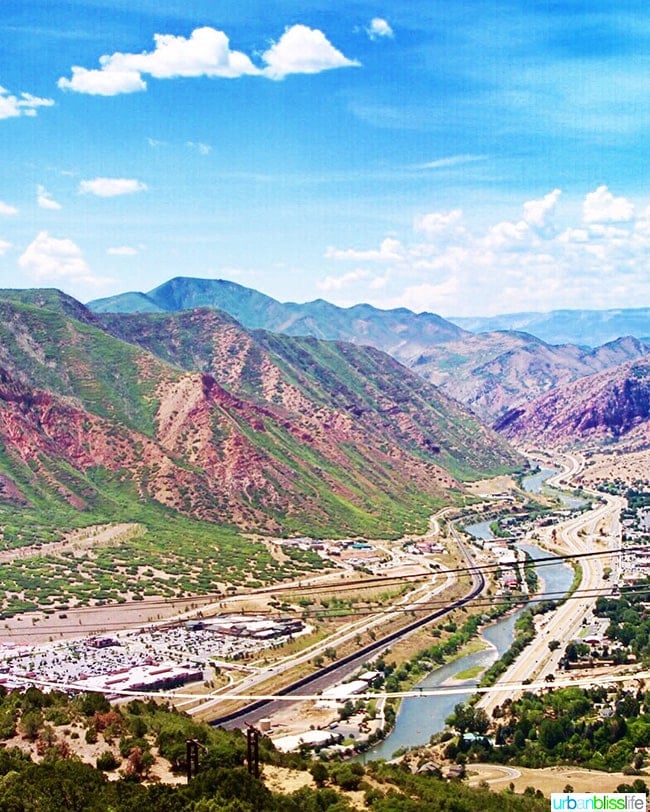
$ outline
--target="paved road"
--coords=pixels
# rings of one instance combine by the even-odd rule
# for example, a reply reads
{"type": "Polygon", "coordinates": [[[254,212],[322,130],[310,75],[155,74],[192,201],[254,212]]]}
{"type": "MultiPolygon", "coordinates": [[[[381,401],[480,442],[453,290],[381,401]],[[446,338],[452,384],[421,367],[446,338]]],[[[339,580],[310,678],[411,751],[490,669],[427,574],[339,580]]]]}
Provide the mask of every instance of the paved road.
{"type": "MultiPolygon", "coordinates": [[[[519,683],[527,679],[536,679],[551,674],[556,675],[559,669],[558,665],[567,644],[579,635],[583,620],[593,607],[595,597],[578,597],[568,600],[550,615],[544,628],[498,681],[498,683],[519,683]],[[548,644],[550,640],[558,640],[561,646],[554,652],[549,651],[548,644]]],[[[625,500],[621,497],[605,495],[605,503],[574,518],[548,529],[543,544],[561,554],[587,553],[596,551],[603,552],[620,546],[621,540],[619,514],[625,500]]],[[[578,587],[579,591],[607,588],[612,584],[603,578],[605,567],[610,567],[611,556],[604,555],[596,557],[579,559],[583,577],[578,587]]],[[[566,486],[581,468],[582,462],[577,455],[568,456],[565,470],[552,479],[555,486],[566,486]]],[[[496,706],[503,701],[503,693],[484,694],[478,705],[490,715],[496,706]]],[[[512,697],[522,692],[513,690],[512,697]]]]}
{"type": "MultiPolygon", "coordinates": [[[[280,692],[286,696],[294,694],[303,695],[308,684],[311,695],[337,684],[348,675],[371,659],[377,656],[397,640],[407,636],[420,628],[471,601],[481,593],[485,585],[484,575],[478,570],[472,569],[471,575],[472,585],[470,590],[461,598],[450,602],[448,606],[439,609],[434,612],[412,621],[403,628],[393,632],[369,645],[365,646],[358,656],[348,655],[338,664],[333,664],[288,686],[280,692]]],[[[250,723],[264,717],[269,716],[281,705],[286,707],[287,701],[262,701],[251,706],[245,707],[221,721],[218,717],[213,723],[230,727],[239,727],[246,722],[250,723]]],[[[459,539],[459,547],[469,567],[473,567],[473,563],[465,546],[459,539]]]]}

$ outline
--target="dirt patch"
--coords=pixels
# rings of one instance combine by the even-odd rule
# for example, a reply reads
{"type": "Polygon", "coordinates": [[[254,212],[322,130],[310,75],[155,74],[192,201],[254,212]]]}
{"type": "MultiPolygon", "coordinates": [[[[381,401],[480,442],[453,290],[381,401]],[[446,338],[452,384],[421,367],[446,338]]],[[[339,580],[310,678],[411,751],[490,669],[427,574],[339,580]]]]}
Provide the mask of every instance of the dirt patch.
{"type": "Polygon", "coordinates": [[[630,485],[636,482],[647,480],[650,466],[650,450],[627,453],[616,452],[607,454],[596,453],[587,460],[585,471],[580,475],[579,479],[585,486],[593,488],[604,482],[610,482],[617,478],[630,485]]]}
{"type": "Polygon", "coordinates": [[[521,767],[502,767],[498,765],[480,764],[468,766],[468,784],[475,786],[481,781],[487,781],[495,791],[505,788],[512,782],[516,793],[522,793],[528,786],[540,790],[547,796],[554,792],[562,792],[567,785],[573,786],[573,792],[615,792],[618,785],[631,782],[632,778],[621,773],[610,773],[567,766],[557,766],[540,769],[533,769],[521,767]]]}
{"type": "MultiPolygon", "coordinates": [[[[264,765],[262,777],[267,788],[274,792],[290,794],[305,787],[317,788],[310,773],[271,765],[264,765]]],[[[348,799],[355,809],[363,810],[367,809],[364,799],[365,795],[364,791],[343,791],[338,787],[331,785],[335,790],[348,799]]]]}
{"type": "Polygon", "coordinates": [[[285,794],[289,794],[305,787],[309,787],[316,788],[310,773],[272,765],[264,765],[263,770],[263,776],[264,782],[268,789],[274,792],[280,792],[285,794]]]}
{"type": "Polygon", "coordinates": [[[500,476],[490,479],[481,480],[466,484],[467,491],[473,494],[485,496],[492,496],[498,494],[505,493],[512,490],[521,490],[511,476],[500,476]]]}
{"type": "Polygon", "coordinates": [[[329,723],[338,720],[339,713],[331,709],[318,708],[307,702],[289,703],[273,715],[273,725],[271,736],[284,736],[296,734],[312,728],[317,729],[326,727],[329,723]]]}

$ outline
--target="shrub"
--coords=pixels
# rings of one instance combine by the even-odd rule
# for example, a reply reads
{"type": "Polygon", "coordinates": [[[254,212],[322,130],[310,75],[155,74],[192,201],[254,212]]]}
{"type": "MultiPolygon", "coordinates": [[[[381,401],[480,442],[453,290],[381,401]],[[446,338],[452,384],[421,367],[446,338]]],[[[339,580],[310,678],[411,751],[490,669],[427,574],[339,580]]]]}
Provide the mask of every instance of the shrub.
{"type": "Polygon", "coordinates": [[[118,767],[121,762],[117,758],[111,750],[106,750],[97,758],[96,763],[97,768],[104,771],[111,771],[118,767]]]}

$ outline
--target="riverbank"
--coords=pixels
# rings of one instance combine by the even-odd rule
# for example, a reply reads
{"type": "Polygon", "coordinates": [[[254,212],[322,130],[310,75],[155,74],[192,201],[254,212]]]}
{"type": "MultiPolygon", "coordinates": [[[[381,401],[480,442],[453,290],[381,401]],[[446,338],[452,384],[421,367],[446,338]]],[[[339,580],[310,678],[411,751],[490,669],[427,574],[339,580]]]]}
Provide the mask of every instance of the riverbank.
{"type": "MultiPolygon", "coordinates": [[[[468,701],[474,695],[477,684],[477,677],[460,678],[466,672],[482,674],[509,649],[514,639],[514,628],[517,620],[527,607],[523,605],[514,609],[510,609],[495,622],[481,625],[472,641],[479,648],[469,653],[458,651],[455,656],[420,680],[411,681],[410,687],[436,688],[452,684],[456,687],[467,686],[467,692],[405,699],[400,705],[393,728],[380,743],[365,754],[366,759],[384,758],[390,760],[397,753],[427,744],[433,735],[442,731],[445,726],[445,720],[453,711],[456,704],[468,701]]],[[[573,572],[562,560],[544,566],[544,577],[540,581],[541,590],[537,595],[543,599],[545,595],[555,596],[569,589],[573,578],[573,572]]],[[[532,558],[548,558],[548,552],[533,545],[525,545],[532,558]]]]}

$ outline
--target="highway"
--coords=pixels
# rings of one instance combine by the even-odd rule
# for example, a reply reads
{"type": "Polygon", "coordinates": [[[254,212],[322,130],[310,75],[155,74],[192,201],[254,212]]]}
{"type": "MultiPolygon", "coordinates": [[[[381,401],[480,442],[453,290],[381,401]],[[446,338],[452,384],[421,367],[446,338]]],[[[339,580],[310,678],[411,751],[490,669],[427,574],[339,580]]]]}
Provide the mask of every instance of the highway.
{"type": "MultiPolygon", "coordinates": [[[[543,629],[497,682],[502,683],[517,683],[557,674],[560,660],[568,643],[579,636],[583,621],[594,606],[594,597],[574,597],[549,614],[543,629]],[[552,640],[558,640],[561,646],[551,653],[547,643],[552,640]]],[[[560,554],[575,554],[610,550],[620,547],[621,537],[619,514],[626,501],[621,497],[597,494],[606,502],[578,516],[544,530],[542,545],[560,554]]],[[[581,558],[580,562],[582,577],[577,590],[590,592],[611,586],[611,581],[604,579],[604,569],[610,565],[610,559],[606,556],[581,558]]],[[[563,471],[548,481],[556,487],[570,487],[571,478],[581,470],[582,460],[576,455],[569,455],[563,471]]],[[[503,698],[499,693],[484,695],[477,705],[490,714],[503,698]]],[[[513,697],[521,691],[512,693],[513,697]]]]}
{"type": "MultiPolygon", "coordinates": [[[[413,621],[404,627],[385,636],[362,648],[356,652],[289,684],[275,693],[282,696],[289,696],[294,693],[303,692],[308,687],[311,693],[321,691],[338,683],[361,666],[371,658],[378,656],[389,645],[441,617],[454,611],[480,595],[485,585],[485,579],[480,570],[475,569],[467,551],[459,539],[460,548],[470,568],[471,578],[471,588],[464,596],[450,603],[450,605],[413,621]]],[[[286,707],[286,701],[276,701],[263,699],[246,706],[232,713],[211,720],[211,724],[230,728],[240,727],[245,723],[254,723],[263,717],[269,716],[281,706],[286,707]]]]}

